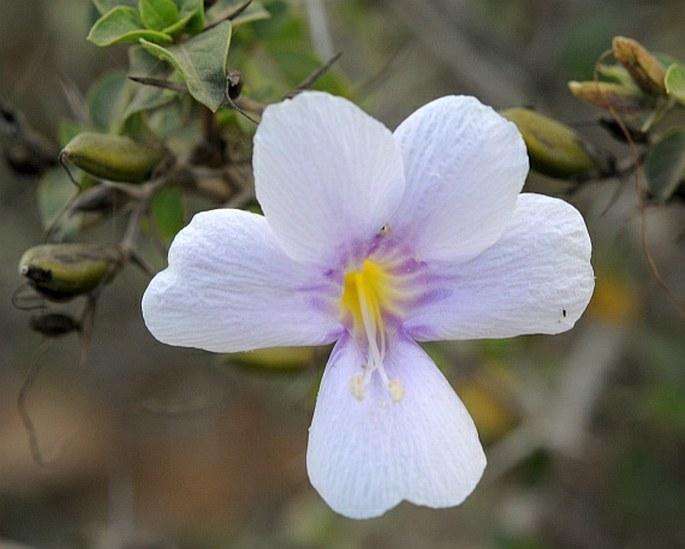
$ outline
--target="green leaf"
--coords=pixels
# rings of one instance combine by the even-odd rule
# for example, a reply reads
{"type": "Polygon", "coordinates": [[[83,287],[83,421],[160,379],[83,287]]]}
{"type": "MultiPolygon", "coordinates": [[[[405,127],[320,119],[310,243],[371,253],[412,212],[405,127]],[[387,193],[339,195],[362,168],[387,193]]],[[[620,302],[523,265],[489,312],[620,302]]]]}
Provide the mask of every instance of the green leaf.
{"type": "Polygon", "coordinates": [[[168,34],[144,28],[143,23],[137,11],[129,6],[117,6],[101,17],[92,27],[87,37],[90,42],[98,46],[103,47],[122,42],[130,42],[145,39],[151,42],[162,43],[169,43],[173,40],[168,34]]]}
{"type": "Polygon", "coordinates": [[[670,65],[666,73],[665,80],[665,85],[667,93],[682,104],[685,104],[685,66],[676,63],[671,65],[670,65]]]}
{"type": "Polygon", "coordinates": [[[87,97],[87,105],[93,129],[103,133],[120,133],[124,118],[124,113],[130,101],[133,92],[131,83],[123,72],[110,72],[99,78],[90,88],[87,97]]]}
{"type": "MultiPolygon", "coordinates": [[[[205,26],[205,19],[204,4],[203,0],[176,0],[180,10],[180,16],[182,20],[187,21],[184,25],[183,30],[189,34],[194,35],[202,31],[205,26]]],[[[175,30],[173,31],[169,31],[170,33],[179,32],[175,30]]]]}
{"type": "Polygon", "coordinates": [[[178,231],[184,226],[184,209],[182,192],[178,186],[170,186],[162,189],[154,198],[152,204],[152,210],[153,218],[156,224],[161,237],[169,240],[175,236],[178,231]]]}
{"type": "Polygon", "coordinates": [[[141,85],[136,88],[132,99],[123,114],[123,118],[127,119],[134,114],[157,109],[171,102],[179,96],[175,91],[156,87],[144,85],[141,85]]]}
{"type": "MultiPolygon", "coordinates": [[[[127,120],[133,114],[158,108],[169,103],[178,97],[178,92],[149,85],[137,84],[133,96],[122,117],[127,120]]],[[[158,58],[151,54],[141,46],[137,45],[129,48],[128,52],[129,62],[129,76],[155,78],[162,80],[167,78],[169,71],[168,64],[160,62],[158,58]]]]}
{"type": "MultiPolygon", "coordinates": [[[[38,186],[37,193],[37,202],[43,226],[46,229],[56,222],[58,218],[62,213],[65,207],[78,191],[62,167],[57,167],[45,173],[38,186]]],[[[59,228],[60,235],[66,237],[72,236],[78,232],[82,222],[82,215],[76,215],[61,218],[59,228]]]]}
{"type": "Polygon", "coordinates": [[[158,58],[150,53],[140,45],[135,45],[128,48],[128,76],[147,77],[153,77],[160,78],[169,71],[168,65],[161,63],[158,58]]]}
{"type": "Polygon", "coordinates": [[[183,43],[166,48],[142,39],[140,44],[154,55],[163,60],[168,62],[176,69],[183,79],[191,95],[199,102],[203,104],[213,111],[217,110],[224,101],[228,54],[231,36],[231,24],[228,20],[213,28],[195,36],[183,43]]]}
{"type": "Polygon", "coordinates": [[[685,128],[674,128],[669,131],[648,151],[645,166],[649,187],[659,201],[666,202],[677,188],[679,184],[685,177],[685,128]]]}
{"type": "Polygon", "coordinates": [[[137,9],[138,1],[136,0],[93,0],[93,3],[96,7],[100,14],[104,14],[108,12],[114,8],[118,6],[129,6],[137,9]]]}
{"type": "Polygon", "coordinates": [[[164,32],[171,35],[175,34],[185,29],[188,24],[195,15],[194,13],[190,13],[185,16],[181,18],[176,21],[170,26],[164,29],[164,32]]]}
{"type": "MultiPolygon", "coordinates": [[[[237,10],[244,2],[244,0],[218,0],[207,11],[207,24],[212,25],[224,20],[237,10]]],[[[250,22],[259,20],[268,19],[270,15],[260,2],[252,2],[247,8],[231,21],[234,27],[250,22]]]]}
{"type": "Polygon", "coordinates": [[[179,17],[179,11],[177,6],[173,0],[139,0],[139,8],[140,16],[144,25],[149,29],[159,31],[163,31],[175,23],[179,17]]]}
{"type": "Polygon", "coordinates": [[[58,143],[62,149],[73,137],[85,130],[80,124],[70,119],[65,119],[60,122],[58,128],[58,143]]]}

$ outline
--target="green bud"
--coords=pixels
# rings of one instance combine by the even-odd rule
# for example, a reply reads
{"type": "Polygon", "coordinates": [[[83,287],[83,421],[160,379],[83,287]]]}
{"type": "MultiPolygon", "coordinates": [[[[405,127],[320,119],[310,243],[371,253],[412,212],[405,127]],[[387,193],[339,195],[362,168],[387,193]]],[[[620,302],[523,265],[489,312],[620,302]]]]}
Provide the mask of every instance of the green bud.
{"type": "Polygon", "coordinates": [[[104,282],[121,260],[121,253],[118,247],[113,245],[70,243],[61,244],[45,244],[32,247],[24,253],[19,264],[19,272],[28,279],[30,284],[38,291],[50,299],[57,301],[65,301],[94,289],[104,282]]]}
{"type": "Polygon", "coordinates": [[[500,112],[501,115],[515,123],[522,135],[526,144],[531,164],[531,168],[546,175],[559,178],[572,178],[601,168],[599,158],[590,152],[590,147],[569,127],[557,121],[526,108],[510,108],[500,112]]]}
{"type": "Polygon", "coordinates": [[[162,158],[161,154],[156,150],[146,145],[137,142],[128,137],[88,132],[84,132],[75,136],[63,149],[60,156],[69,160],[86,172],[97,177],[113,181],[136,183],[148,180],[162,158]]]}
{"type": "Polygon", "coordinates": [[[636,84],[644,91],[653,94],[665,94],[665,88],[664,82],[666,73],[664,66],[645,48],[636,40],[620,36],[613,38],[612,46],[612,50],[615,57],[625,68],[629,73],[636,84]]]}
{"type": "Polygon", "coordinates": [[[620,114],[632,115],[649,110],[654,106],[653,99],[645,94],[640,90],[629,87],[622,84],[608,82],[590,81],[580,82],[572,81],[567,84],[571,92],[579,99],[605,109],[614,111],[620,114]]]}

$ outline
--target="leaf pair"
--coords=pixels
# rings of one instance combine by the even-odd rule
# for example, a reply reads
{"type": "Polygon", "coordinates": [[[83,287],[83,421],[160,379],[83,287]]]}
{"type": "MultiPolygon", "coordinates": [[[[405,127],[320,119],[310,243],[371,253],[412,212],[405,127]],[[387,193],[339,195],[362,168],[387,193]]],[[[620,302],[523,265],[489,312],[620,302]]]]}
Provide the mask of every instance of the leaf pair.
{"type": "Polygon", "coordinates": [[[173,35],[182,31],[193,35],[203,30],[205,23],[203,0],[140,0],[137,4],[137,10],[133,1],[105,2],[101,1],[95,3],[102,12],[105,8],[109,8],[92,27],[87,39],[96,45],[103,47],[124,42],[135,42],[142,39],[161,44],[173,42],[173,35]]]}

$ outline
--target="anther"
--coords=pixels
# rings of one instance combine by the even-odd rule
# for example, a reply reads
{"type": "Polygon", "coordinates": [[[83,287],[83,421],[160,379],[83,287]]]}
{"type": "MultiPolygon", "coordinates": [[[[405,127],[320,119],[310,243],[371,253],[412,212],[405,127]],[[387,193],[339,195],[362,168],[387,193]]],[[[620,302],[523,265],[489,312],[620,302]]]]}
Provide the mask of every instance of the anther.
{"type": "Polygon", "coordinates": [[[399,402],[404,398],[405,394],[405,389],[402,383],[399,380],[395,379],[388,382],[388,389],[390,393],[391,400],[395,403],[399,402]]]}
{"type": "Polygon", "coordinates": [[[350,379],[348,383],[349,388],[354,397],[361,401],[365,395],[365,389],[367,382],[366,382],[364,374],[360,373],[355,373],[350,379]]]}

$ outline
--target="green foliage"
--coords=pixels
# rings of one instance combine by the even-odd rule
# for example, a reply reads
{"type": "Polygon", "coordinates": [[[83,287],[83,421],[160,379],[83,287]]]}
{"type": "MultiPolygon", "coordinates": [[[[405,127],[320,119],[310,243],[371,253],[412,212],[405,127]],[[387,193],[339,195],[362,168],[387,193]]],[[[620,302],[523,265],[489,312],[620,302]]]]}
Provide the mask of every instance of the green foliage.
{"type": "Polygon", "coordinates": [[[104,75],[93,84],[87,93],[86,104],[87,110],[93,129],[103,133],[120,133],[125,119],[124,115],[134,91],[132,84],[121,71],[115,71],[104,75]]]}
{"type": "Polygon", "coordinates": [[[146,28],[159,31],[164,32],[177,22],[179,17],[179,10],[176,4],[173,0],[140,0],[139,5],[139,10],[141,19],[146,28]]]}
{"type": "Polygon", "coordinates": [[[665,85],[667,93],[681,104],[685,105],[685,66],[674,62],[667,70],[665,80],[665,85]]]}
{"type": "Polygon", "coordinates": [[[195,34],[203,30],[205,23],[203,0],[140,0],[136,3],[127,1],[105,1],[101,0],[94,3],[102,15],[94,24],[88,36],[88,40],[102,47],[124,42],[135,42],[141,39],[160,44],[172,43],[174,35],[183,32],[195,34]]]}
{"type": "Polygon", "coordinates": [[[178,186],[167,186],[159,191],[154,198],[152,204],[152,212],[153,218],[160,236],[166,240],[170,240],[185,224],[185,211],[182,192],[178,186]]]}
{"type": "Polygon", "coordinates": [[[227,66],[232,27],[230,21],[224,21],[218,25],[194,37],[175,46],[165,47],[143,39],[140,42],[145,49],[160,59],[168,62],[176,69],[183,80],[192,96],[211,110],[216,111],[224,101],[225,97],[227,66]]]}
{"type": "Polygon", "coordinates": [[[104,14],[110,11],[114,8],[118,6],[129,6],[137,9],[138,4],[138,0],[93,0],[93,4],[95,5],[98,10],[100,14],[104,14]]]}
{"type": "Polygon", "coordinates": [[[645,164],[645,168],[650,189],[660,202],[666,202],[685,178],[685,128],[673,128],[668,132],[649,150],[645,164]]]}
{"type": "Polygon", "coordinates": [[[37,200],[39,212],[44,228],[50,227],[60,219],[60,234],[66,238],[73,238],[80,228],[82,223],[82,216],[71,216],[64,218],[62,214],[67,204],[73,197],[76,191],[74,184],[70,180],[68,175],[62,168],[55,168],[44,175],[39,184],[37,191],[37,200]]]}
{"type": "Polygon", "coordinates": [[[165,33],[146,28],[138,12],[133,8],[126,6],[117,6],[100,18],[91,29],[87,39],[96,45],[102,47],[124,42],[135,42],[142,38],[159,43],[172,43],[172,37],[165,33]]]}
{"type": "MultiPolygon", "coordinates": [[[[234,0],[217,0],[207,11],[206,16],[208,25],[214,25],[230,17],[238,10],[244,2],[237,2],[234,0]]],[[[270,12],[266,10],[260,2],[251,2],[249,6],[235,17],[230,18],[234,26],[236,26],[270,18],[270,12]]]]}
{"type": "Polygon", "coordinates": [[[659,126],[663,127],[670,114],[685,104],[685,66],[666,54],[654,54],[634,39],[617,36],[612,41],[612,53],[618,63],[608,65],[604,54],[597,63],[597,74],[604,79],[582,82],[569,82],[569,88],[578,99],[607,110],[611,117],[606,123],[613,136],[632,145],[634,169],[639,169],[641,164],[638,153],[645,154],[644,166],[650,195],[660,203],[665,203],[672,199],[685,178],[685,128],[680,125],[673,125],[657,130],[659,126]]]}

